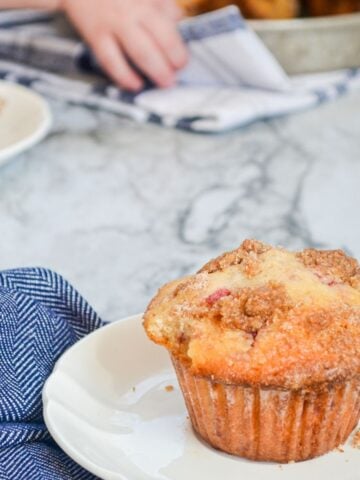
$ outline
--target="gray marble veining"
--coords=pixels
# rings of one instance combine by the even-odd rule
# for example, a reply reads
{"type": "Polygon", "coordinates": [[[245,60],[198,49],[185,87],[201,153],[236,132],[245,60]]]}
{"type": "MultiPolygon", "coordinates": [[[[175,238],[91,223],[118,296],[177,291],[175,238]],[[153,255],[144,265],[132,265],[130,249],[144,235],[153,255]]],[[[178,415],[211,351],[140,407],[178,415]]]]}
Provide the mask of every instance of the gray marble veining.
{"type": "Polygon", "coordinates": [[[235,248],[245,237],[253,237],[292,248],[308,246],[341,247],[360,258],[360,223],[358,212],[360,201],[360,93],[354,93],[334,102],[292,117],[255,124],[245,129],[218,136],[206,136],[165,129],[152,125],[138,125],[111,115],[53,102],[54,126],[46,141],[0,168],[0,268],[34,265],[45,266],[56,270],[70,280],[104,318],[110,320],[141,311],[159,286],[166,281],[193,271],[211,257],[226,249],[235,248]]]}

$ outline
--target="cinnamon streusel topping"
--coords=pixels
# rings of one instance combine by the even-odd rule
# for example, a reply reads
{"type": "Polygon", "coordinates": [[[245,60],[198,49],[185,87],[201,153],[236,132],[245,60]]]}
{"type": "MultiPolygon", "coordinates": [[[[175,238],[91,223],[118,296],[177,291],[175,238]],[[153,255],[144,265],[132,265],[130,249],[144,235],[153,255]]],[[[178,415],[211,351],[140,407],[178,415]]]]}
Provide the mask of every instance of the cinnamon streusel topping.
{"type": "Polygon", "coordinates": [[[199,273],[165,285],[149,305],[144,317],[144,323],[147,333],[155,342],[166,346],[172,354],[187,362],[194,374],[209,376],[225,383],[246,384],[296,389],[320,387],[342,379],[360,375],[360,272],[358,262],[341,251],[322,251],[311,249],[296,253],[273,247],[254,240],[246,240],[238,249],[224,254],[204,266],[199,273]]]}

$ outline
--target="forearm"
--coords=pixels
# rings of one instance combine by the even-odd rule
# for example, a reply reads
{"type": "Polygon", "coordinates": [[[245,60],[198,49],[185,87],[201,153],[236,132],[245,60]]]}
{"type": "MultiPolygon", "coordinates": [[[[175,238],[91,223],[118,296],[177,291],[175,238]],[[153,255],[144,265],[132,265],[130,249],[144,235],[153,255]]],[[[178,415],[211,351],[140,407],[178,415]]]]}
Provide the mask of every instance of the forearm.
{"type": "Polygon", "coordinates": [[[60,10],[61,0],[0,0],[0,10],[3,9],[39,9],[56,10],[60,10]]]}

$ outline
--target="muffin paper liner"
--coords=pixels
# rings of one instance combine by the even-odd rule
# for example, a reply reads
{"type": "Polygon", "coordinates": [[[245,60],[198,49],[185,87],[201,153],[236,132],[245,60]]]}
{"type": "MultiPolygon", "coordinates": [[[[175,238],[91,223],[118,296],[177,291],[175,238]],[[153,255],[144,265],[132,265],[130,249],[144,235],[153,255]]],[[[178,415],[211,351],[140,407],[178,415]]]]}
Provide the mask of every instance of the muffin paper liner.
{"type": "Polygon", "coordinates": [[[214,381],[208,378],[194,376],[185,364],[173,357],[173,362],[193,427],[204,440],[217,449],[239,456],[258,461],[272,461],[284,463],[294,461],[300,461],[321,455],[344,443],[359,421],[360,413],[360,379],[355,379],[329,386],[326,391],[316,392],[307,392],[226,384],[214,381]]]}

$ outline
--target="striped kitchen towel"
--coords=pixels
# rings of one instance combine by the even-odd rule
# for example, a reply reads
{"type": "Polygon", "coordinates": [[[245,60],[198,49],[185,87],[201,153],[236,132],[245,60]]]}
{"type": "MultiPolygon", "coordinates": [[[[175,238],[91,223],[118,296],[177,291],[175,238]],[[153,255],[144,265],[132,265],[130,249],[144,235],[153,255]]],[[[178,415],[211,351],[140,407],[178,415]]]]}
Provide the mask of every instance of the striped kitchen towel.
{"type": "Polygon", "coordinates": [[[360,69],[345,70],[319,74],[288,77],[269,51],[247,24],[236,7],[227,7],[220,10],[182,21],[178,27],[190,51],[190,61],[186,68],[179,73],[177,86],[164,90],[154,88],[148,81],[146,89],[137,94],[126,92],[116,87],[104,76],[87,46],[77,38],[70,26],[62,16],[36,11],[0,11],[0,78],[20,83],[48,96],[59,98],[68,102],[109,111],[130,117],[140,122],[152,121],[163,125],[204,132],[219,132],[260,120],[287,114],[315,106],[323,102],[337,97],[352,89],[360,88],[360,69]]]}
{"type": "Polygon", "coordinates": [[[0,272],[0,480],[92,480],[96,478],[73,462],[55,443],[48,432],[43,420],[41,394],[43,385],[61,354],[79,339],[103,325],[102,321],[82,297],[61,276],[48,270],[37,268],[28,268],[0,272]]]}

